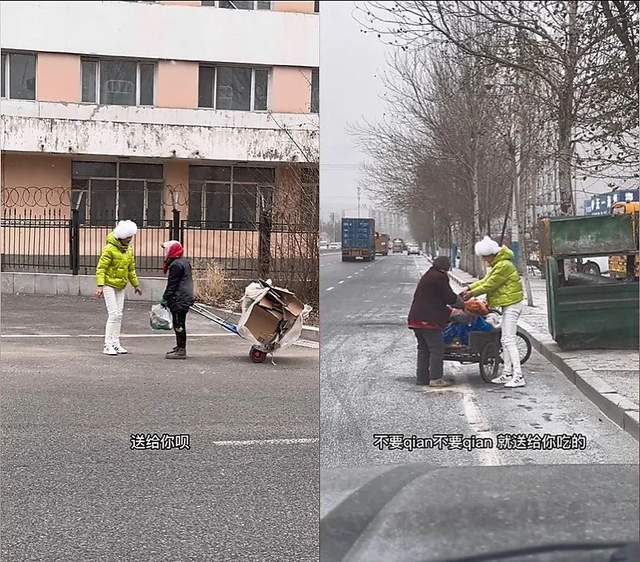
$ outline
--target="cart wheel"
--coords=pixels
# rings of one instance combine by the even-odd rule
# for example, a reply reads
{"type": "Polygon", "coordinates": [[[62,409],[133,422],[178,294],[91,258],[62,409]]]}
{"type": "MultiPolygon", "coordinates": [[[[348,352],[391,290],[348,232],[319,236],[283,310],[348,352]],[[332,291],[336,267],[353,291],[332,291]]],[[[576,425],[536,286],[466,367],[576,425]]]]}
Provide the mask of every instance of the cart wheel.
{"type": "Polygon", "coordinates": [[[495,343],[491,342],[486,344],[482,349],[479,360],[480,373],[483,380],[488,383],[498,376],[498,372],[500,364],[499,348],[495,343]]]}
{"type": "Polygon", "coordinates": [[[250,350],[249,356],[250,356],[252,362],[257,363],[264,363],[267,357],[267,353],[258,349],[254,347],[253,346],[250,350]]]}
{"type": "MultiPolygon", "coordinates": [[[[522,332],[518,331],[516,334],[516,345],[518,349],[519,353],[520,360],[520,364],[523,365],[527,362],[531,355],[532,350],[532,346],[530,341],[528,337],[522,332]]],[[[503,350],[500,344],[500,363],[504,364],[503,355],[503,350]]]]}

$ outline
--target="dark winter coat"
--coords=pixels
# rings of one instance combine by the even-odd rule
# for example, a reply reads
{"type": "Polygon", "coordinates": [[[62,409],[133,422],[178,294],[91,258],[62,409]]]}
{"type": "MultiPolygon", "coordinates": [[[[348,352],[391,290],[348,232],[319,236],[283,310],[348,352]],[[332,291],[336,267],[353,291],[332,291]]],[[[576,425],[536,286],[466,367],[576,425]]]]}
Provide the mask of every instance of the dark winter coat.
{"type": "Polygon", "coordinates": [[[408,318],[409,324],[416,323],[428,323],[443,328],[447,325],[450,315],[450,311],[447,305],[455,305],[458,301],[458,296],[451,290],[447,273],[432,267],[421,278],[416,289],[408,318]]]}
{"type": "Polygon", "coordinates": [[[166,304],[171,311],[186,311],[195,302],[193,284],[191,265],[187,259],[183,258],[177,258],[169,264],[167,285],[163,297],[162,302],[166,304]]]}

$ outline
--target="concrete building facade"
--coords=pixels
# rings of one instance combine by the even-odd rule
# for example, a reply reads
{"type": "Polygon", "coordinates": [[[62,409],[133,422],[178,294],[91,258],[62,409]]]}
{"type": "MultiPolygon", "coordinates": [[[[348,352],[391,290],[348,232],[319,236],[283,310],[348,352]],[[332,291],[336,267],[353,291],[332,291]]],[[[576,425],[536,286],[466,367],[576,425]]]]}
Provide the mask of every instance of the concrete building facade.
{"type": "Polygon", "coordinates": [[[256,222],[261,202],[293,199],[317,164],[319,148],[318,82],[319,52],[318,2],[199,2],[50,1],[0,3],[1,93],[1,180],[4,207],[37,212],[54,209],[67,216],[72,205],[78,204],[83,224],[108,226],[125,217],[150,226],[160,224],[176,206],[192,223],[247,223],[256,222]]]}

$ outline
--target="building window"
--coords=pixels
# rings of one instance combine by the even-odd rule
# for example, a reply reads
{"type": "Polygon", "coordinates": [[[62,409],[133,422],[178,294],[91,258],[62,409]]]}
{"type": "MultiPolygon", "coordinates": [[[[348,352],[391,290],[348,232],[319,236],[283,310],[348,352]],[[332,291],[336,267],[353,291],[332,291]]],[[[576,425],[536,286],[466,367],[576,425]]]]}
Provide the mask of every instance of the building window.
{"type": "Polygon", "coordinates": [[[13,99],[35,100],[36,82],[36,54],[12,53],[1,54],[0,68],[1,96],[13,99]]]}
{"type": "Polygon", "coordinates": [[[7,55],[3,54],[0,57],[0,97],[5,98],[5,87],[6,63],[7,55]]]}
{"type": "Polygon", "coordinates": [[[258,221],[261,204],[270,205],[275,181],[275,172],[273,168],[258,168],[223,166],[189,166],[189,208],[188,217],[189,225],[201,227],[206,222],[205,228],[244,229],[254,229],[258,221]]]}
{"type": "Polygon", "coordinates": [[[315,1],[314,4],[314,13],[319,13],[320,9],[320,1],[315,1]]]}
{"type": "Polygon", "coordinates": [[[108,162],[83,162],[77,161],[72,163],[72,201],[75,206],[79,202],[80,220],[82,224],[86,223],[101,226],[111,226],[118,220],[132,220],[140,226],[159,226],[163,218],[163,165],[159,164],[108,162]]]}
{"type": "Polygon", "coordinates": [[[319,69],[315,68],[312,69],[311,90],[311,113],[319,113],[319,69]]]}
{"type": "Polygon", "coordinates": [[[300,210],[301,218],[304,224],[311,225],[318,225],[319,217],[318,213],[319,205],[319,170],[316,166],[312,168],[301,168],[299,175],[301,187],[302,204],[300,210]]]}
{"type": "Polygon", "coordinates": [[[237,67],[225,66],[215,67],[201,66],[199,73],[199,107],[207,107],[226,110],[257,111],[266,111],[268,107],[268,94],[269,70],[261,68],[237,67]]]}
{"type": "Polygon", "coordinates": [[[155,67],[154,63],[109,59],[100,60],[92,59],[83,59],[82,64],[82,101],[88,103],[97,103],[111,105],[154,105],[154,83],[155,67]]]}
{"type": "Polygon", "coordinates": [[[248,10],[271,10],[271,1],[241,1],[237,0],[229,1],[219,1],[202,1],[202,6],[209,6],[229,9],[248,10]]]}

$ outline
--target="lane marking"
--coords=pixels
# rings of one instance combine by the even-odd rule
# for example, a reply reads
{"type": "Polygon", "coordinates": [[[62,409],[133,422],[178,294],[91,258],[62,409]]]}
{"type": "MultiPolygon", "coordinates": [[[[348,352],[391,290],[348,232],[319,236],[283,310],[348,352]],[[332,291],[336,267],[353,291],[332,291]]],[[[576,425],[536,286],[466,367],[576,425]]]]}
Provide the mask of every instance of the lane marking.
{"type": "Polygon", "coordinates": [[[351,275],[346,278],[348,279],[352,279],[352,276],[351,275]]]}
{"type": "Polygon", "coordinates": [[[344,282],[344,280],[342,280],[337,283],[339,284],[343,284],[344,282]]]}
{"type": "Polygon", "coordinates": [[[292,345],[300,347],[308,348],[313,349],[319,349],[319,342],[317,342],[306,340],[297,340],[297,341],[292,344],[292,345]]]}
{"type": "MultiPolygon", "coordinates": [[[[488,421],[482,413],[476,402],[476,396],[471,388],[457,384],[451,389],[458,391],[462,394],[462,405],[465,417],[472,431],[480,437],[492,438],[494,445],[497,441],[496,435],[491,431],[487,429],[490,425],[488,421]]],[[[477,449],[478,454],[481,464],[485,466],[500,466],[505,464],[502,454],[496,449],[477,449]]],[[[424,257],[421,259],[414,257],[414,261],[418,276],[421,277],[424,272],[425,266],[430,266],[431,262],[428,258],[424,257]]]]}
{"type": "Polygon", "coordinates": [[[227,446],[242,446],[265,445],[288,445],[311,444],[318,443],[320,438],[299,438],[297,439],[273,439],[251,440],[239,440],[215,441],[208,443],[211,445],[220,447],[227,446]]]}
{"type": "MultiPolygon", "coordinates": [[[[5,339],[34,338],[103,338],[105,334],[11,334],[9,335],[0,335],[0,338],[5,339]]],[[[136,338],[159,337],[176,337],[172,330],[171,332],[154,334],[121,334],[120,337],[125,338],[136,338]]],[[[227,337],[235,334],[228,333],[189,333],[189,337],[227,337]]]]}
{"type": "Polygon", "coordinates": [[[330,292],[328,291],[334,290],[335,287],[330,287],[326,289],[326,292],[330,292]]]}
{"type": "MultiPolygon", "coordinates": [[[[463,393],[462,398],[462,403],[465,416],[471,427],[472,431],[480,437],[491,438],[494,444],[497,444],[497,439],[495,434],[491,431],[483,428],[489,428],[489,423],[482,413],[476,402],[474,393],[467,388],[461,387],[463,393]]],[[[498,450],[494,448],[488,449],[477,449],[481,464],[485,466],[499,466],[504,464],[502,456],[498,450]]]]}

